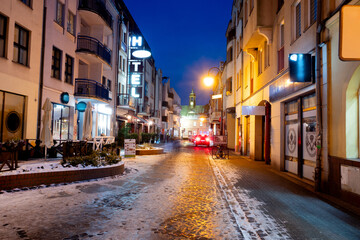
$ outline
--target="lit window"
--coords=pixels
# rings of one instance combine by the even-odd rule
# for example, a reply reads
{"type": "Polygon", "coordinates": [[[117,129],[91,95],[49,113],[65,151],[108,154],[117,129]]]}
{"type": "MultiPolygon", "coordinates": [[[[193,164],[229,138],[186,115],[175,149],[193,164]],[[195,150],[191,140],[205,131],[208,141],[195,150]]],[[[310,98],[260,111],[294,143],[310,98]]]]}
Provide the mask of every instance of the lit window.
{"type": "Polygon", "coordinates": [[[62,51],[55,47],[53,47],[52,56],[52,63],[51,76],[54,78],[61,80],[61,73],[60,75],[61,65],[62,51]]]}
{"type": "Polygon", "coordinates": [[[24,65],[28,66],[28,62],[29,36],[29,31],[23,28],[16,24],[15,26],[14,41],[13,57],[13,61],[24,65]]]}

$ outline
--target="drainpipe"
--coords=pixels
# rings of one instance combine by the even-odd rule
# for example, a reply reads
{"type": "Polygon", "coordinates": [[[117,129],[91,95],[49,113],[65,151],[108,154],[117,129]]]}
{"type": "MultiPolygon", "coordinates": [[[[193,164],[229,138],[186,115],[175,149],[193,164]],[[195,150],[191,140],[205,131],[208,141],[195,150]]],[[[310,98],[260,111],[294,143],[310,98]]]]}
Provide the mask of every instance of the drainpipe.
{"type": "Polygon", "coordinates": [[[317,133],[316,143],[317,151],[316,156],[315,179],[315,190],[320,192],[321,188],[321,155],[322,133],[323,132],[322,125],[322,111],[321,106],[322,108],[321,99],[321,81],[320,83],[321,78],[320,74],[321,74],[321,44],[321,33],[323,29],[326,22],[338,12],[339,12],[344,5],[349,4],[352,0],[343,0],[341,4],[331,13],[323,20],[321,20],[322,0],[318,0],[317,13],[317,20],[316,43],[316,84],[315,88],[316,88],[317,112],[317,133]]]}
{"type": "Polygon", "coordinates": [[[46,14],[47,10],[45,0],[43,2],[43,15],[42,34],[41,50],[40,69],[39,80],[38,99],[38,104],[37,121],[36,140],[36,145],[37,147],[40,143],[40,138],[41,118],[41,111],[42,105],[43,91],[44,71],[44,62],[45,42],[46,22],[46,14]]]}

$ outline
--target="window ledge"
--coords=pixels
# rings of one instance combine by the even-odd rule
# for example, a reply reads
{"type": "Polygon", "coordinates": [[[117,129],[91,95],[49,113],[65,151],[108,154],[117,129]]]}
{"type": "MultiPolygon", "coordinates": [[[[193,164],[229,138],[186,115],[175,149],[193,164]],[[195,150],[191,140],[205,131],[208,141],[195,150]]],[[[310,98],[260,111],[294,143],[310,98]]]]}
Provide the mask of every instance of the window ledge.
{"type": "Polygon", "coordinates": [[[17,62],[13,60],[11,61],[16,64],[30,69],[30,66],[29,65],[25,65],[21,63],[17,62]]]}

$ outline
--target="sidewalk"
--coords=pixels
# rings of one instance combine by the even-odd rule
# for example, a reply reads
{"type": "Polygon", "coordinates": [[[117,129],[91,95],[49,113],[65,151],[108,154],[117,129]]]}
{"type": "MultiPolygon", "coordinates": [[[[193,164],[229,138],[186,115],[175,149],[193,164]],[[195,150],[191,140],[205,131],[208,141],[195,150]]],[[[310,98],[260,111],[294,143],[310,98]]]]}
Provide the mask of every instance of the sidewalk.
{"type": "Polygon", "coordinates": [[[315,195],[322,200],[343,210],[351,214],[356,214],[354,215],[360,216],[360,208],[353,205],[340,199],[325,193],[315,191],[314,184],[312,181],[306,179],[302,179],[292,173],[279,171],[273,168],[269,165],[267,165],[262,161],[255,161],[251,159],[247,156],[243,156],[233,151],[230,151],[230,159],[242,159],[247,161],[254,165],[279,176],[289,181],[294,183],[304,189],[311,192],[315,195]]]}

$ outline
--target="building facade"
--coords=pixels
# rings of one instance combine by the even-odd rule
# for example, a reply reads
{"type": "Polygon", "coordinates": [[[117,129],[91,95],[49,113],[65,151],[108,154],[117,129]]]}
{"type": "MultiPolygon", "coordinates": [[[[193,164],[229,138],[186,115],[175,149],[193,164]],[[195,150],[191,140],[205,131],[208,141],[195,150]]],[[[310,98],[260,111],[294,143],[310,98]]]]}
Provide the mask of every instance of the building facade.
{"type": "Polygon", "coordinates": [[[39,102],[39,81],[41,60],[43,17],[43,1],[27,1],[12,0],[8,1],[3,1],[0,7],[0,112],[0,122],[1,126],[0,138],[0,142],[15,139],[37,139],[39,132],[37,127],[39,102]]]}
{"type": "MultiPolygon", "coordinates": [[[[289,172],[295,177],[309,181],[316,189],[328,192],[352,202],[359,199],[360,191],[354,182],[359,176],[359,123],[359,57],[350,61],[340,58],[341,54],[339,35],[341,37],[340,11],[344,6],[359,5],[359,1],[319,1],[315,0],[271,1],[238,0],[233,2],[232,15],[226,32],[227,42],[227,59],[223,68],[219,67],[221,83],[214,88],[214,95],[222,89],[223,111],[225,128],[235,130],[235,137],[227,141],[233,141],[235,150],[255,160],[265,161],[277,170],[289,172]],[[308,67],[306,71],[296,70],[296,61],[304,61],[308,67]],[[230,124],[228,115],[231,107],[235,107],[235,124],[230,124]],[[299,82],[299,72],[306,73],[307,81],[299,82]]],[[[219,100],[211,100],[211,119],[214,127],[216,123],[219,100]]]]}

